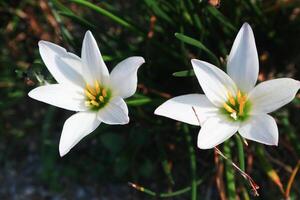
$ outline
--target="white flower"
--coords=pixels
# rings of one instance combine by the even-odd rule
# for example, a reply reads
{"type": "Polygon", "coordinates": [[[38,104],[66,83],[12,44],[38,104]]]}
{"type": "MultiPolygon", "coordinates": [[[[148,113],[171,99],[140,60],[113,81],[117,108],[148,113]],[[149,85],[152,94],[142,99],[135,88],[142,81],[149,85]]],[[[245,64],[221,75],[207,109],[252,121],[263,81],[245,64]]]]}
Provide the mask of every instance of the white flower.
{"type": "Polygon", "coordinates": [[[198,135],[198,147],[202,149],[207,149],[212,148],[225,141],[237,132],[242,136],[247,139],[270,145],[278,145],[278,129],[275,120],[268,113],[272,112],[290,102],[295,96],[300,87],[300,82],[289,78],[281,78],[263,82],[255,86],[257,80],[259,68],[259,62],[253,33],[249,24],[245,23],[240,30],[235,40],[228,59],[227,66],[228,75],[215,66],[206,62],[194,59],[191,61],[198,80],[205,94],[191,94],[179,96],[168,100],[156,109],[155,114],[168,117],[173,119],[194,125],[200,125],[201,129],[198,135]]]}
{"type": "Polygon", "coordinates": [[[29,92],[29,96],[35,99],[58,107],[77,112],[65,121],[60,140],[59,151],[62,157],[84,137],[92,132],[103,122],[107,124],[127,124],[129,121],[127,105],[123,99],[131,96],[135,93],[137,85],[137,69],[146,61],[141,57],[130,57],[122,61],[114,68],[110,74],[103,60],[96,42],[91,32],[87,31],[84,38],[81,54],[81,58],[73,54],[68,52],[63,48],[55,44],[45,41],[39,41],[39,51],[44,62],[50,72],[58,83],[38,87],[29,92]]]}

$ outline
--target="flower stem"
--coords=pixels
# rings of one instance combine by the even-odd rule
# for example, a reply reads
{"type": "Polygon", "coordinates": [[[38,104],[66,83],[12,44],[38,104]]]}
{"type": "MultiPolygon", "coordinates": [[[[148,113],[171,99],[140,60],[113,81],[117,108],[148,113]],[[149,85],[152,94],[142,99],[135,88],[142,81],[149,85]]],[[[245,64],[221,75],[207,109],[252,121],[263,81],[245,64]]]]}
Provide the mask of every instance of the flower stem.
{"type": "MultiPolygon", "coordinates": [[[[157,193],[151,190],[146,188],[133,183],[129,183],[129,185],[139,191],[154,197],[167,198],[181,195],[186,193],[190,191],[191,191],[192,187],[190,186],[188,186],[173,192],[163,193],[157,193]]],[[[203,184],[204,179],[208,177],[209,176],[205,176],[205,178],[202,177],[202,178],[196,181],[196,186],[199,186],[202,182],[203,184]]]]}
{"type": "Polygon", "coordinates": [[[245,158],[244,153],[243,142],[241,136],[237,134],[235,134],[236,141],[237,143],[238,153],[239,161],[239,165],[241,169],[241,170],[245,171],[245,158]]]}
{"type": "MultiPolygon", "coordinates": [[[[236,198],[236,189],[235,184],[234,171],[232,165],[228,162],[225,161],[225,165],[226,173],[225,172],[227,184],[228,198],[230,200],[235,200],[236,198]]],[[[231,151],[228,140],[225,142],[224,143],[224,155],[229,159],[231,159],[231,151]]]]}
{"type": "Polygon", "coordinates": [[[190,135],[189,130],[187,125],[183,125],[183,132],[185,133],[185,137],[186,141],[188,144],[188,148],[190,160],[190,164],[192,180],[191,185],[191,200],[196,200],[197,198],[197,188],[196,171],[196,157],[194,149],[192,144],[192,140],[190,135]]]}

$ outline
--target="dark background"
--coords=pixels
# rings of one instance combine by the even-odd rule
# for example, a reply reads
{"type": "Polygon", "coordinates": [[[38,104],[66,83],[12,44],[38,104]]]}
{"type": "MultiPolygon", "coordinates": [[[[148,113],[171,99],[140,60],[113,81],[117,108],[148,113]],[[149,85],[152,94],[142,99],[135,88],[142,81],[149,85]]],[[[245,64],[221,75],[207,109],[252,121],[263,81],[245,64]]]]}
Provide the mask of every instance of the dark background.
{"type": "MultiPolygon", "coordinates": [[[[190,58],[196,58],[218,64],[224,70],[224,63],[238,30],[244,22],[248,22],[253,28],[260,60],[260,72],[259,81],[281,77],[291,77],[299,80],[300,48],[300,12],[299,1],[287,0],[258,1],[244,0],[221,1],[219,6],[218,1],[192,0],[141,0],[85,1],[36,0],[10,1],[0,0],[0,199],[58,199],[98,199],[121,200],[134,199],[159,199],[148,194],[140,192],[129,186],[128,182],[139,184],[159,194],[172,192],[191,186],[191,180],[201,181],[198,187],[198,199],[232,199],[232,195],[244,199],[253,199],[251,189],[246,181],[212,150],[199,150],[195,144],[199,127],[185,125],[170,119],[153,115],[155,108],[173,96],[202,91],[195,77],[182,74],[172,75],[174,72],[191,69],[190,58]],[[37,43],[42,39],[56,43],[80,56],[81,44],[85,31],[92,30],[110,71],[121,60],[134,55],[144,56],[146,63],[140,69],[138,75],[139,83],[136,95],[128,99],[130,123],[124,126],[108,126],[103,124],[95,131],[79,143],[63,158],[59,158],[58,145],[63,123],[73,113],[41,103],[29,98],[27,92],[40,84],[37,78],[51,82],[55,82],[40,59],[37,43]],[[200,41],[204,48],[195,47],[175,37],[175,33],[181,33],[200,41]],[[190,164],[194,149],[196,157],[197,170],[192,170],[190,164]],[[229,187],[235,183],[235,190],[229,187]]],[[[300,157],[299,128],[299,112],[300,100],[298,95],[293,102],[273,114],[277,121],[280,135],[278,147],[265,146],[249,141],[249,146],[245,148],[246,171],[260,187],[258,199],[284,199],[287,195],[294,199],[300,199],[300,183],[299,176],[291,179],[300,157]]],[[[237,141],[233,137],[227,144],[233,161],[238,163],[237,141]]],[[[190,191],[181,195],[168,199],[190,199],[190,191]]]]}

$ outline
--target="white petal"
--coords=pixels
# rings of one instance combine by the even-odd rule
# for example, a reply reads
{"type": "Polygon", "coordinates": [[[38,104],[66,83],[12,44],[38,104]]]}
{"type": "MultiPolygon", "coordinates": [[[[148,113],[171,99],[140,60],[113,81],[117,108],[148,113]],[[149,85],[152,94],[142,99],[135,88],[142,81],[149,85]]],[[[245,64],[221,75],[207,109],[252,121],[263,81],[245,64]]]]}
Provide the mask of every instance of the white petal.
{"type": "Polygon", "coordinates": [[[46,66],[50,72],[57,82],[61,84],[75,86],[73,85],[82,87],[84,83],[84,81],[81,74],[82,74],[82,63],[80,58],[73,54],[68,52],[63,48],[53,43],[45,41],[41,41],[37,44],[39,45],[39,51],[42,58],[46,66]]]}
{"type": "Polygon", "coordinates": [[[263,115],[255,115],[251,116],[251,118],[243,124],[241,126],[238,131],[244,138],[258,142],[268,145],[278,145],[278,130],[276,122],[272,117],[266,114],[261,114],[263,115]]]}
{"type": "Polygon", "coordinates": [[[217,108],[209,101],[205,95],[197,94],[187,94],[189,95],[184,95],[175,97],[165,102],[156,109],[154,113],[158,115],[164,116],[172,119],[198,126],[203,124],[209,117],[216,116],[218,111],[218,108],[217,108]],[[200,120],[200,125],[199,123],[200,120]]]}
{"type": "Polygon", "coordinates": [[[208,98],[214,105],[218,106],[222,106],[224,104],[223,103],[227,101],[228,93],[229,91],[234,97],[236,93],[236,86],[235,84],[228,75],[221,70],[215,66],[206,62],[194,59],[192,59],[192,63],[195,73],[200,84],[204,92],[208,98]]]}
{"type": "Polygon", "coordinates": [[[257,85],[249,94],[249,98],[252,104],[252,112],[255,113],[269,113],[283,106],[291,101],[292,101],[300,87],[300,82],[296,80],[288,78],[278,78],[280,79],[276,79],[263,82],[257,85]]]}
{"type": "Polygon", "coordinates": [[[120,97],[125,98],[132,96],[135,93],[137,85],[137,71],[140,66],[145,62],[144,58],[135,56],[136,57],[130,57],[124,60],[117,65],[112,71],[110,75],[110,78],[111,84],[118,96],[122,96],[120,97]]]}
{"type": "Polygon", "coordinates": [[[98,115],[98,119],[103,122],[107,124],[112,124],[110,125],[119,124],[126,124],[129,122],[128,111],[127,105],[123,99],[119,97],[114,97],[113,99],[109,101],[107,105],[105,105],[105,107],[99,110],[98,115]]]}
{"type": "Polygon", "coordinates": [[[198,137],[198,147],[201,149],[209,149],[214,147],[218,145],[228,139],[237,132],[239,125],[239,123],[235,122],[231,122],[224,118],[220,116],[221,117],[213,117],[208,119],[204,124],[200,130],[198,137]]]}
{"type": "Polygon", "coordinates": [[[73,111],[83,111],[87,109],[85,105],[84,104],[84,98],[83,94],[73,88],[67,86],[63,86],[59,84],[54,84],[50,85],[47,85],[38,87],[32,90],[27,94],[32,98],[45,103],[58,107],[73,111]]]}
{"type": "Polygon", "coordinates": [[[100,81],[104,85],[108,79],[109,75],[108,69],[107,68],[104,62],[101,54],[96,41],[90,31],[87,31],[84,38],[83,42],[81,56],[83,64],[84,63],[83,72],[83,76],[84,76],[86,81],[91,84],[93,85],[95,81],[96,80],[100,81]]]}
{"type": "Polygon", "coordinates": [[[59,149],[60,155],[61,157],[68,153],[80,140],[92,132],[99,126],[100,122],[97,118],[97,113],[95,112],[80,112],[73,115],[69,118],[68,118],[64,124],[63,130],[61,136],[59,145],[59,149]]]}
{"type": "Polygon", "coordinates": [[[227,69],[228,74],[235,82],[238,87],[244,92],[249,92],[255,85],[258,77],[259,67],[259,63],[255,40],[252,29],[248,23],[245,23],[240,30],[233,44],[230,54],[228,58],[227,69]]]}

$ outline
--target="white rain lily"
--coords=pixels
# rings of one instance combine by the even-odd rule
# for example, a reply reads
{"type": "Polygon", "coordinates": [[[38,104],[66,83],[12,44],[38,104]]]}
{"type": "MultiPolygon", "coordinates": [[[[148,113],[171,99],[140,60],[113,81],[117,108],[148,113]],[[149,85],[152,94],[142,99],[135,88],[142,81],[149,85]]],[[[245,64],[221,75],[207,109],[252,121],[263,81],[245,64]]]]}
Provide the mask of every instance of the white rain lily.
{"type": "Polygon", "coordinates": [[[281,78],[263,82],[255,86],[258,77],[259,67],[259,61],[253,32],[249,24],[245,23],[240,30],[233,44],[227,63],[227,74],[215,66],[206,62],[194,59],[191,61],[194,71],[201,86],[205,94],[191,94],[175,97],[165,102],[155,110],[155,114],[168,117],[173,119],[194,125],[200,125],[201,127],[198,137],[198,147],[202,149],[208,149],[216,146],[228,139],[238,131],[243,138],[269,145],[278,145],[278,128],[274,118],[267,113],[272,112],[293,100],[300,87],[300,82],[289,78],[281,78]]]}
{"type": "Polygon", "coordinates": [[[135,93],[137,85],[137,69],[146,61],[141,57],[130,57],[122,61],[114,68],[110,74],[103,60],[95,39],[90,31],[87,31],[84,38],[81,54],[81,58],[73,54],[68,52],[63,48],[55,44],[45,41],[39,41],[39,51],[46,66],[55,79],[58,83],[38,87],[29,92],[30,97],[54,106],[77,112],[77,113],[68,118],[64,124],[60,140],[59,148],[60,156],[64,156],[67,153],[83,138],[92,132],[103,122],[107,124],[127,124],[129,121],[127,105],[123,99],[131,96],[135,93]]]}

